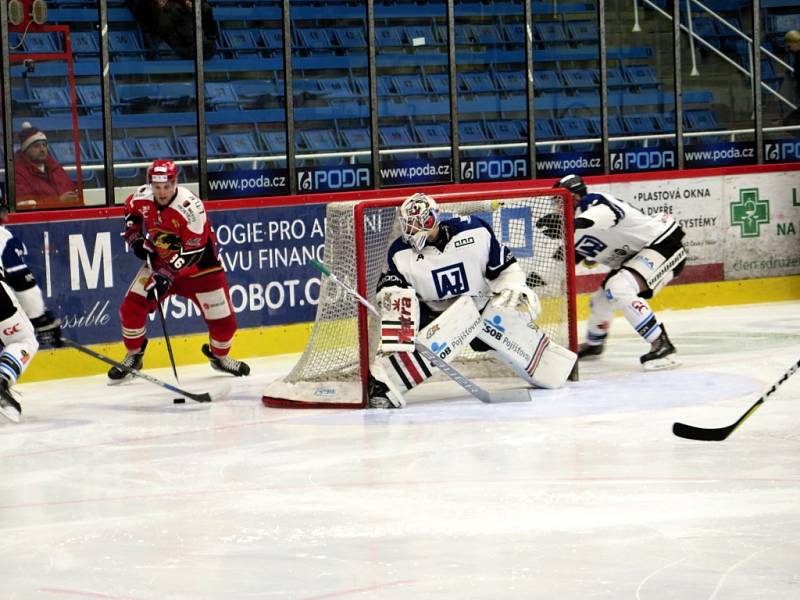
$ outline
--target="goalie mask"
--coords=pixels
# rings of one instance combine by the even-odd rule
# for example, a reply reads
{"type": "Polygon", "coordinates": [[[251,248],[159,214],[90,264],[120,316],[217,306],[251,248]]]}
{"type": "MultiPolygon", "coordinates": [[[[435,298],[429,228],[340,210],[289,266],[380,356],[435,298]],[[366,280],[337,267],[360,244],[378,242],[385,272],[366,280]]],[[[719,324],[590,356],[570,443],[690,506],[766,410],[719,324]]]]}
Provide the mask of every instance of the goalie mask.
{"type": "Polygon", "coordinates": [[[428,240],[428,235],[439,224],[438,206],[434,199],[423,193],[417,193],[404,201],[399,210],[400,223],[402,230],[402,239],[418,252],[422,251],[428,240]]]}

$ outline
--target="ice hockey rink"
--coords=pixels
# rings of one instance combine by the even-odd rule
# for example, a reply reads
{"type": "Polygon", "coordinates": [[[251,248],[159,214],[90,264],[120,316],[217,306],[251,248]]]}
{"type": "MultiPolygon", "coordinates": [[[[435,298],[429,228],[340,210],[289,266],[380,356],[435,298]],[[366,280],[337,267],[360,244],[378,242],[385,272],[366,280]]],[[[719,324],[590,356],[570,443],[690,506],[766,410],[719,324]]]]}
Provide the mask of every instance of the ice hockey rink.
{"type": "MultiPolygon", "coordinates": [[[[179,369],[183,386],[196,392],[231,385],[229,398],[212,404],[172,405],[174,395],[143,381],[111,389],[102,377],[20,385],[24,422],[0,425],[0,597],[7,599],[373,599],[713,599],[800,599],[800,374],[790,379],[725,442],[694,442],[674,437],[670,430],[675,420],[716,428],[732,423],[796,361],[800,352],[800,301],[660,313],[685,365],[674,371],[641,373],[637,359],[646,347],[618,317],[606,356],[581,367],[581,380],[560,391],[536,391],[530,404],[485,405],[448,383],[433,383],[416,391],[403,411],[316,411],[267,409],[259,402],[264,384],[288,371],[296,356],[252,360],[254,375],[238,381],[215,374],[205,365],[179,369]]],[[[151,375],[170,381],[170,370],[150,370],[151,375]]]]}

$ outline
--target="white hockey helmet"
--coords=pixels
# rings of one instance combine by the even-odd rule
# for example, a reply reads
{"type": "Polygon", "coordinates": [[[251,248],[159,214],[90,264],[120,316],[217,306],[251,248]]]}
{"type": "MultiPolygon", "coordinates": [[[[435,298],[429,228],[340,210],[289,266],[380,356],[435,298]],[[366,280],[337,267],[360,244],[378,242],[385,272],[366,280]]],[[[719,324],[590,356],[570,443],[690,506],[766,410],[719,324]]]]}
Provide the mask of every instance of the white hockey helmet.
{"type": "Polygon", "coordinates": [[[416,193],[403,202],[399,209],[399,216],[403,240],[419,252],[424,248],[427,242],[429,232],[433,230],[439,223],[438,205],[433,198],[423,193],[416,193]]]}

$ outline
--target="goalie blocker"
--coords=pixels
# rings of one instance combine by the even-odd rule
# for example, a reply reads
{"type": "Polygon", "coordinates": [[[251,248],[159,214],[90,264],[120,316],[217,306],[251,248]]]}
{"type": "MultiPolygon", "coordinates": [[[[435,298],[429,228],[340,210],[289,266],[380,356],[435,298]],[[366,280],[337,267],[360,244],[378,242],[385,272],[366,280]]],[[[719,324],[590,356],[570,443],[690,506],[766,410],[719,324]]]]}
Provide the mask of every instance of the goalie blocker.
{"type": "MultiPolygon", "coordinates": [[[[552,389],[562,387],[573,368],[578,355],[552,342],[534,322],[526,293],[515,295],[516,302],[508,306],[508,295],[500,294],[488,304],[481,315],[472,297],[462,296],[419,332],[417,339],[448,363],[452,362],[470,345],[478,351],[489,351],[496,358],[508,366],[530,385],[552,389]]],[[[370,366],[371,375],[386,387],[376,386],[384,392],[379,396],[370,398],[370,406],[403,408],[406,393],[434,375],[438,370],[414,350],[412,337],[410,349],[379,353],[370,366]]],[[[384,296],[384,307],[388,301],[390,307],[408,306],[409,314],[418,314],[417,300],[412,291],[394,288],[384,296]],[[413,297],[412,307],[407,305],[408,299],[413,297]]],[[[390,310],[382,320],[384,325],[394,323],[395,311],[390,310]]],[[[393,335],[388,348],[399,348],[393,335]]],[[[382,325],[382,337],[387,328],[382,325]]]]}

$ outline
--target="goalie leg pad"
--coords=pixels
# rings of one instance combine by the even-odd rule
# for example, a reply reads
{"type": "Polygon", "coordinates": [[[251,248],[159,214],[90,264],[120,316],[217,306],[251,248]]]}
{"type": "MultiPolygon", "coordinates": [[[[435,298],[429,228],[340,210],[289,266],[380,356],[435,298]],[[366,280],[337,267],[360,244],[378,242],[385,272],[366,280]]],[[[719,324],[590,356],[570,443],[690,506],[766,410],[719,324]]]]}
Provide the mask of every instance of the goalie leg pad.
{"type": "Polygon", "coordinates": [[[552,389],[562,387],[573,368],[577,355],[553,342],[533,323],[528,313],[489,305],[483,312],[483,326],[477,337],[493,349],[494,356],[510,367],[522,378],[530,384],[540,387],[552,389]]]}
{"type": "MultiPolygon", "coordinates": [[[[482,321],[481,316],[471,298],[465,296],[460,298],[435,319],[420,331],[416,341],[425,345],[445,362],[450,363],[469,346],[470,341],[476,337],[482,321]]],[[[411,352],[397,352],[375,358],[370,369],[372,376],[386,385],[391,393],[388,398],[395,404],[395,400],[404,404],[403,396],[407,392],[434,375],[439,370],[422,357],[418,351],[411,352]]]]}

